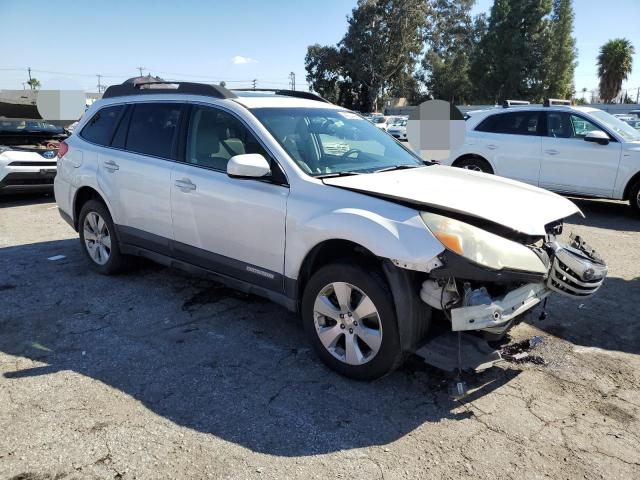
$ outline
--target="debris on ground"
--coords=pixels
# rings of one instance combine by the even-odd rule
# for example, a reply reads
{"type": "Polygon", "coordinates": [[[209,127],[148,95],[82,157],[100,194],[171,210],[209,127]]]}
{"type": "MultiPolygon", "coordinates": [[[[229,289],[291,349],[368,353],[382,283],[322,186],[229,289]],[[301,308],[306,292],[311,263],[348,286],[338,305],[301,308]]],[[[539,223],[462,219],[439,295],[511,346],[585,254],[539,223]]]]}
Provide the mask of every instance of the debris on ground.
{"type": "Polygon", "coordinates": [[[545,365],[546,363],[543,357],[539,355],[534,355],[530,352],[544,343],[544,338],[541,336],[534,336],[534,337],[512,344],[505,346],[500,353],[503,359],[509,362],[518,364],[525,363],[532,363],[538,365],[545,365]]]}

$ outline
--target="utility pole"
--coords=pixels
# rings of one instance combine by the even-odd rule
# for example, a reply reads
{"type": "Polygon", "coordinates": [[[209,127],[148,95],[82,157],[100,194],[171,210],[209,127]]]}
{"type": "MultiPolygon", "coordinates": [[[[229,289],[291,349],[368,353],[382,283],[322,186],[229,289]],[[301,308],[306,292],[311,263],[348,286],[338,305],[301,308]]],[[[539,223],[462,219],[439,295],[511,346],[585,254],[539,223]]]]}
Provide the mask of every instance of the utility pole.
{"type": "Polygon", "coordinates": [[[28,69],[29,82],[31,82],[32,79],[31,74],[31,69],[29,66],[28,69]]]}
{"type": "Polygon", "coordinates": [[[639,102],[640,96],[640,87],[638,87],[637,91],[636,100],[636,104],[640,103],[639,102]]]}
{"type": "Polygon", "coordinates": [[[289,76],[290,80],[291,89],[294,90],[296,90],[295,78],[295,74],[294,72],[290,72],[289,76]]]}
{"type": "Polygon", "coordinates": [[[143,75],[143,69],[146,67],[137,67],[138,71],[139,70],[141,78],[143,75]]]}
{"type": "Polygon", "coordinates": [[[254,91],[256,90],[257,80],[258,79],[253,79],[252,82],[252,86],[254,91]]]}
{"type": "Polygon", "coordinates": [[[101,93],[102,91],[101,79],[101,75],[99,74],[95,75],[97,76],[98,82],[97,86],[98,90],[98,93],[101,93]]]}

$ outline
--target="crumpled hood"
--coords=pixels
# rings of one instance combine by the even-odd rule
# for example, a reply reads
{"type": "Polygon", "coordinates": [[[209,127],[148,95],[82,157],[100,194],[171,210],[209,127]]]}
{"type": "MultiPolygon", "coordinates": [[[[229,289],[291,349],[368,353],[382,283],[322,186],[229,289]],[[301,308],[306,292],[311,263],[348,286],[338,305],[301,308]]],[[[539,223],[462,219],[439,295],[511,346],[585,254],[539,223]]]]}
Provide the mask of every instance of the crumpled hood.
{"type": "Polygon", "coordinates": [[[577,213],[583,214],[574,203],[567,199],[551,192],[516,181],[497,176],[458,168],[435,165],[428,167],[323,179],[324,184],[345,188],[394,200],[405,201],[472,216],[490,221],[528,235],[545,235],[545,225],[577,213]]]}

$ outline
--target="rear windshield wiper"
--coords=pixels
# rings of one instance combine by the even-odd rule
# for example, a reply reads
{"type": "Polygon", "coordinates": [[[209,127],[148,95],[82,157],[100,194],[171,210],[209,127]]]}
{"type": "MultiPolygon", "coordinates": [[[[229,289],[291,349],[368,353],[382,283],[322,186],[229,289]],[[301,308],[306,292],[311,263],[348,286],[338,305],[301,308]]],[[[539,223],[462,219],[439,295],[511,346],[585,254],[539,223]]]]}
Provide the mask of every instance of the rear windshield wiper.
{"type": "Polygon", "coordinates": [[[420,165],[396,165],[394,166],[387,167],[380,169],[376,170],[372,173],[377,173],[396,170],[400,170],[416,168],[420,167],[420,165]]]}
{"type": "Polygon", "coordinates": [[[362,172],[350,171],[340,171],[342,172],[325,173],[327,174],[316,175],[315,178],[319,178],[321,179],[326,178],[330,178],[346,176],[358,175],[362,174],[362,172]]]}

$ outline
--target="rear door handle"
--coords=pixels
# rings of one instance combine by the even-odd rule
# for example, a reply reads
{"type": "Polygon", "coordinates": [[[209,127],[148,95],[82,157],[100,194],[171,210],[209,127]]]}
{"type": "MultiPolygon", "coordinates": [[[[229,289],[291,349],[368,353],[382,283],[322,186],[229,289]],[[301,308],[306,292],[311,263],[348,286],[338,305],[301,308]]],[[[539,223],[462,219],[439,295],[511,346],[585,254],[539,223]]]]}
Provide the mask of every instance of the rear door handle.
{"type": "Polygon", "coordinates": [[[186,178],[178,180],[175,181],[175,186],[179,188],[183,191],[186,192],[196,190],[196,184],[192,183],[190,179],[186,178]]]}
{"type": "Polygon", "coordinates": [[[487,148],[491,150],[495,150],[497,147],[496,145],[490,144],[486,146],[488,147],[487,148]]]}
{"type": "Polygon", "coordinates": [[[111,160],[108,160],[103,162],[103,164],[106,169],[112,172],[119,170],[119,165],[115,162],[111,160]]]}
{"type": "Polygon", "coordinates": [[[549,150],[545,150],[545,154],[546,153],[550,155],[556,155],[560,153],[558,150],[552,149],[547,149],[549,150]]]}

